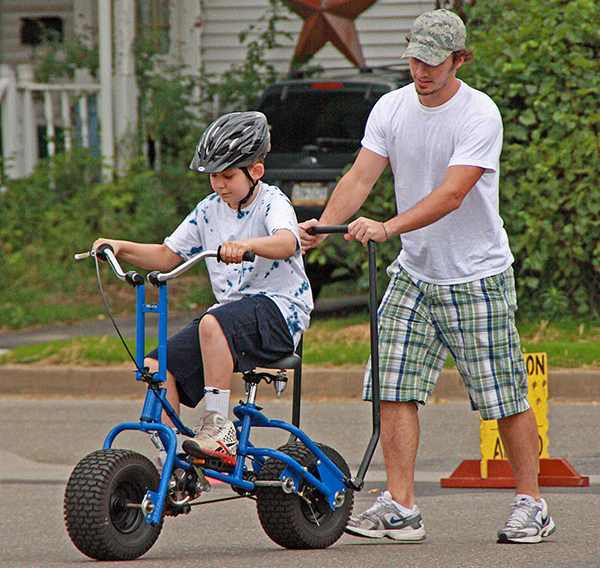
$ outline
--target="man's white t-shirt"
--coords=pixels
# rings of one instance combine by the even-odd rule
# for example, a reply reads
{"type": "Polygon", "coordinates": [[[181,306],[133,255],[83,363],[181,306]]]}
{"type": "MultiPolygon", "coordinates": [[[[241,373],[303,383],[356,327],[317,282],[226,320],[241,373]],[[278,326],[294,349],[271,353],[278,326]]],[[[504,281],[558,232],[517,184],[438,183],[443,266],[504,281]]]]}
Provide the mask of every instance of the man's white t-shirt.
{"type": "Polygon", "coordinates": [[[202,200],[180,225],[164,242],[173,251],[186,260],[204,250],[216,250],[223,242],[269,236],[281,229],[288,230],[294,234],[298,244],[295,254],[287,260],[272,260],[257,256],[254,262],[243,262],[239,264],[226,264],[207,257],[206,262],[213,291],[219,304],[231,302],[250,296],[265,295],[274,301],[283,315],[296,346],[309,325],[309,315],[314,305],[309,282],[305,274],[299,239],[297,220],[289,199],[276,187],[260,182],[256,189],[256,198],[238,214],[237,209],[232,209],[215,193],[202,200]]]}
{"type": "Polygon", "coordinates": [[[500,273],[512,264],[513,258],[499,212],[499,160],[502,144],[502,121],[498,108],[488,96],[462,82],[457,93],[443,105],[431,108],[421,104],[413,83],[385,95],[376,103],[369,117],[362,143],[363,147],[389,159],[394,176],[397,213],[405,212],[440,186],[449,166],[465,165],[485,168],[484,173],[457,209],[431,225],[401,235],[402,249],[398,257],[399,264],[413,277],[430,283],[447,285],[468,282],[500,273]]]}

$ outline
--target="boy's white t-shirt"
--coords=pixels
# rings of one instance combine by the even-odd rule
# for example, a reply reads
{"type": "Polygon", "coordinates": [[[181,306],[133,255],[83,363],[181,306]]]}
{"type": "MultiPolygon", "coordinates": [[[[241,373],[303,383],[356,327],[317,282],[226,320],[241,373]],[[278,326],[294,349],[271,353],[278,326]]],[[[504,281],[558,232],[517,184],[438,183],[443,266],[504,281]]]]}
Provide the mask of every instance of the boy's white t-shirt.
{"type": "Polygon", "coordinates": [[[462,82],[457,93],[443,105],[431,108],[420,103],[413,83],[385,95],[376,103],[369,117],[362,142],[363,147],[389,159],[394,176],[397,213],[405,212],[440,186],[449,166],[463,165],[480,167],[486,170],[457,209],[431,225],[401,235],[402,247],[397,261],[413,277],[430,283],[446,285],[468,282],[500,273],[512,264],[513,258],[499,212],[499,160],[502,144],[502,121],[498,108],[488,96],[462,82]]]}
{"type": "Polygon", "coordinates": [[[298,243],[295,254],[287,260],[272,260],[257,256],[254,262],[243,262],[239,264],[226,264],[207,257],[206,262],[213,291],[219,304],[231,302],[250,296],[265,295],[274,301],[283,315],[296,346],[309,325],[309,315],[314,305],[309,282],[305,274],[299,239],[299,234],[296,216],[289,199],[276,187],[260,182],[256,189],[256,197],[249,206],[242,208],[241,213],[231,208],[215,193],[202,200],[180,225],[164,242],[173,251],[186,260],[204,250],[216,250],[223,242],[269,236],[283,228],[293,233],[298,243]]]}

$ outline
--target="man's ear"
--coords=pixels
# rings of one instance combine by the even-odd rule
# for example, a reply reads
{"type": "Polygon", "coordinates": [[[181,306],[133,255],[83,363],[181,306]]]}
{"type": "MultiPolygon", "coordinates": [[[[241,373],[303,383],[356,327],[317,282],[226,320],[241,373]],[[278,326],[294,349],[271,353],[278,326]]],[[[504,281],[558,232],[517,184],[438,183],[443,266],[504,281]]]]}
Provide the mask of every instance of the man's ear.
{"type": "Polygon", "coordinates": [[[251,173],[252,177],[256,180],[260,180],[263,176],[265,172],[265,167],[263,163],[261,162],[257,162],[252,166],[251,173]]]}

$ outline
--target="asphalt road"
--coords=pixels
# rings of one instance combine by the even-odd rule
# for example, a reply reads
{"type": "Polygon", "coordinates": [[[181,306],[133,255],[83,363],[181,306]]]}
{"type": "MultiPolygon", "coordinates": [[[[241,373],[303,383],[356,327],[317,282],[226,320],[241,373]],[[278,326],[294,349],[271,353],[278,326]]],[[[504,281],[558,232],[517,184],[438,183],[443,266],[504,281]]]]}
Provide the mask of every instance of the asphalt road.
{"type": "MultiPolygon", "coordinates": [[[[580,474],[591,476],[591,486],[580,488],[543,488],[557,527],[557,533],[542,544],[532,546],[495,544],[495,535],[509,513],[512,490],[440,489],[439,479],[450,475],[462,460],[479,457],[479,420],[465,403],[432,404],[421,410],[422,437],[417,467],[417,500],[424,517],[428,540],[418,545],[401,545],[388,540],[372,541],[344,535],[336,544],[326,550],[286,551],[270,541],[260,527],[253,502],[246,500],[208,504],[194,508],[191,514],[168,519],[156,544],[145,556],[133,562],[93,563],[98,566],[141,566],[148,568],[288,566],[292,568],[390,566],[462,568],[477,567],[519,568],[525,566],[552,568],[600,567],[600,404],[550,404],[550,456],[566,458],[580,474]]],[[[0,438],[0,566],[6,568],[60,567],[86,565],[91,562],[72,545],[64,527],[62,505],[65,483],[74,465],[86,454],[100,447],[107,432],[118,422],[138,419],[140,400],[67,400],[3,397],[0,402],[3,419],[0,438]]],[[[302,417],[304,428],[316,439],[337,448],[355,473],[370,434],[370,408],[365,402],[305,402],[302,417]]],[[[356,494],[354,512],[360,512],[371,505],[377,492],[384,488],[383,460],[378,449],[368,475],[365,490],[356,494]]],[[[151,454],[153,449],[142,434],[125,434],[118,444],[151,454]]],[[[265,412],[272,418],[289,418],[289,402],[265,402],[265,412]]],[[[228,487],[220,485],[204,496],[206,500],[234,495],[228,487]]],[[[286,440],[269,431],[257,441],[277,445],[286,440]]],[[[193,424],[193,415],[187,412],[184,418],[193,424]]]]}

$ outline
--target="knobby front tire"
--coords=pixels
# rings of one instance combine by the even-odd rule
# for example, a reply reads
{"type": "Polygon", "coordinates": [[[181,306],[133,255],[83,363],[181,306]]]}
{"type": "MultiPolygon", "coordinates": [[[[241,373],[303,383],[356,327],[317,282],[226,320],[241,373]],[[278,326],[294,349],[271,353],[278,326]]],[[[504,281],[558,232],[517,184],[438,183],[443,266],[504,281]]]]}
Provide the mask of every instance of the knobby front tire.
{"type": "Polygon", "coordinates": [[[134,451],[121,449],[97,450],[84,458],[77,464],[67,484],[64,502],[64,516],[68,533],[73,543],[84,554],[96,560],[129,560],[137,558],[149,550],[157,539],[162,528],[163,520],[153,526],[147,523],[139,507],[147,491],[157,491],[160,479],[157,469],[146,457],[134,451]]]}

